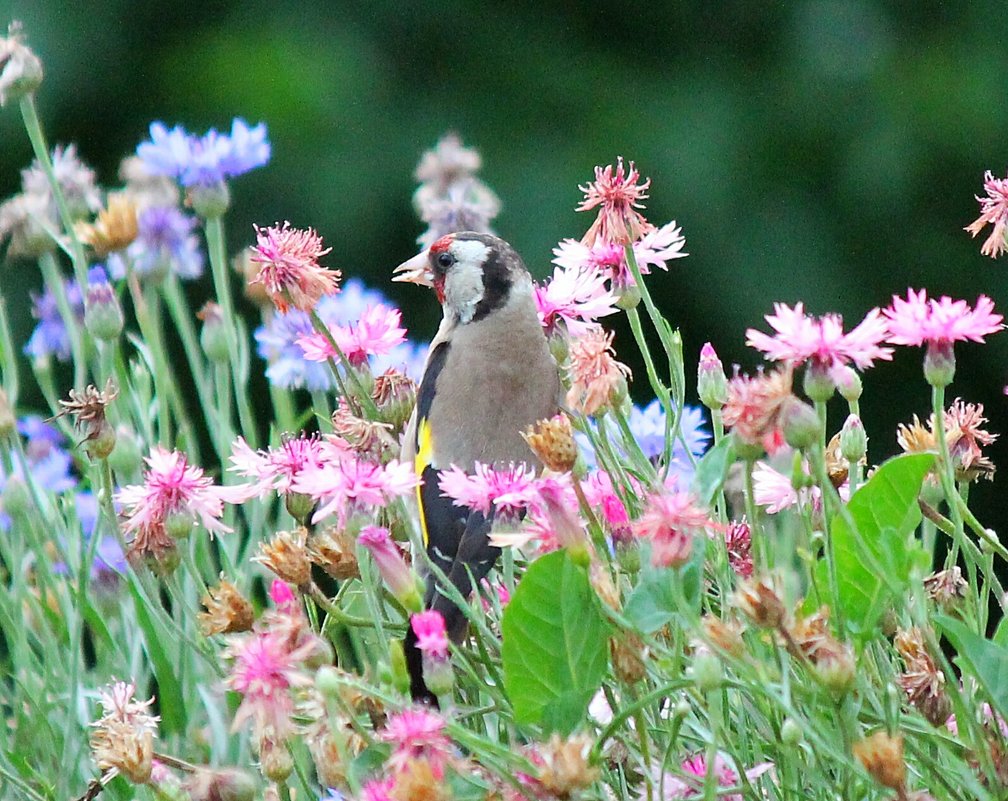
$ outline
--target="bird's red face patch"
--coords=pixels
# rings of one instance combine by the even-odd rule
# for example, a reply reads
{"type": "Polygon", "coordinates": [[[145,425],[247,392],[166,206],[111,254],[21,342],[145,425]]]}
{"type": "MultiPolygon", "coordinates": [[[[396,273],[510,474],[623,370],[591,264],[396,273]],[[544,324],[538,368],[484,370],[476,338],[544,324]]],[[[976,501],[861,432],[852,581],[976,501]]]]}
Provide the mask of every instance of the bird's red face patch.
{"type": "Polygon", "coordinates": [[[454,238],[452,234],[447,234],[435,241],[430,247],[430,252],[436,255],[447,251],[451,245],[454,238]]]}

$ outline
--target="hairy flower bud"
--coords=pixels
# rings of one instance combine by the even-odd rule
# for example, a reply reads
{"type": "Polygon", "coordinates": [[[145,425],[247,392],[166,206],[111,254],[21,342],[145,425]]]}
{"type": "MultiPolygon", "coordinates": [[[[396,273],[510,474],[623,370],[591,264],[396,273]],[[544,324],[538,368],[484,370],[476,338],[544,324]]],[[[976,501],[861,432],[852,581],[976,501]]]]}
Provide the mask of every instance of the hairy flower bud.
{"type": "Polygon", "coordinates": [[[122,309],[113,289],[107,279],[105,271],[99,267],[95,267],[88,271],[88,285],[85,302],[84,321],[88,332],[97,340],[111,342],[118,338],[123,328],[124,320],[122,309]]]}
{"type": "Polygon", "coordinates": [[[785,403],[781,415],[781,420],[785,441],[792,447],[798,450],[806,450],[816,443],[819,437],[820,423],[818,415],[812,407],[794,397],[789,397],[785,403]]]}
{"type": "Polygon", "coordinates": [[[856,464],[866,457],[868,439],[861,419],[856,415],[850,414],[845,422],[840,432],[839,443],[841,455],[850,464],[856,464]]]}
{"type": "Polygon", "coordinates": [[[711,343],[707,341],[701,349],[698,367],[698,380],[697,385],[698,395],[703,404],[713,410],[723,408],[728,396],[728,381],[721,362],[711,343]]]}

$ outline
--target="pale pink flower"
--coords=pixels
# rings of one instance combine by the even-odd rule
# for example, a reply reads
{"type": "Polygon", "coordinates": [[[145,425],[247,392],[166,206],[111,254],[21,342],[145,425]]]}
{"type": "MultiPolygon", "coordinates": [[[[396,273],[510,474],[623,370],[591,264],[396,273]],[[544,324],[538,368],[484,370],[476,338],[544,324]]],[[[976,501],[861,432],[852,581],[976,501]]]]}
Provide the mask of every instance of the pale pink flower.
{"type": "Polygon", "coordinates": [[[651,544],[651,562],[657,566],[682,566],[691,556],[693,535],[709,528],[720,530],[720,526],[710,519],[708,511],[700,507],[692,495],[685,492],[660,492],[649,495],[645,510],[632,527],[636,536],[649,540],[651,544]]]}
{"type": "MultiPolygon", "coordinates": [[[[359,366],[367,362],[369,357],[389,354],[397,346],[405,341],[406,329],[401,327],[401,311],[379,303],[365,309],[357,322],[346,325],[330,325],[329,331],[339,350],[353,366],[359,366]]],[[[306,360],[315,362],[337,359],[339,354],[327,337],[317,331],[297,337],[296,341],[303,351],[306,360]]]]}
{"type": "Polygon", "coordinates": [[[791,477],[779,472],[762,460],[755,464],[752,477],[753,483],[753,499],[755,504],[763,508],[770,514],[775,514],[798,503],[806,504],[809,500],[818,501],[820,494],[818,487],[803,488],[800,492],[793,487],[791,477]]]}
{"type": "Polygon", "coordinates": [[[888,332],[885,320],[878,309],[872,309],[861,323],[848,333],[843,333],[842,317],[830,313],[818,319],[805,315],[803,305],[800,301],[792,308],[780,303],[774,304],[774,314],[765,316],[766,320],[777,333],[772,336],[751,328],[747,332],[747,344],[765,353],[768,359],[786,363],[793,368],[809,360],[822,367],[835,368],[852,362],[861,370],[871,366],[876,359],[891,360],[892,348],[880,347],[888,332]]]}
{"type": "Polygon", "coordinates": [[[94,729],[90,738],[90,744],[95,762],[101,771],[109,776],[121,773],[134,783],[144,783],[148,781],[153,767],[153,740],[157,735],[157,724],[160,717],[150,715],[148,708],[153,702],[153,697],[143,702],[134,699],[135,683],[118,681],[106,686],[99,694],[103,714],[98,720],[89,724],[94,729]]]}
{"type": "Polygon", "coordinates": [[[209,533],[227,533],[232,530],[221,522],[224,502],[239,502],[244,499],[241,492],[234,489],[216,486],[200,467],[188,464],[186,455],[178,451],[169,451],[156,445],[145,460],[148,466],[143,484],[126,486],[115,494],[115,501],[122,505],[125,519],[123,527],[124,533],[133,535],[130,553],[159,555],[171,547],[172,540],[165,530],[165,523],[170,517],[179,516],[199,520],[209,533]]]}
{"type": "Polygon", "coordinates": [[[440,473],[439,486],[442,494],[452,499],[456,506],[464,506],[487,515],[492,507],[496,514],[516,519],[536,500],[535,471],[524,464],[510,464],[506,467],[495,468],[477,461],[471,474],[454,465],[440,473]]]}
{"type": "Polygon", "coordinates": [[[585,527],[579,513],[577,499],[569,479],[547,477],[538,481],[536,486],[538,517],[543,526],[541,534],[554,548],[561,547],[567,548],[584,546],[586,542],[585,527]]]}
{"type": "Polygon", "coordinates": [[[743,442],[753,445],[762,445],[770,454],[774,453],[784,446],[782,430],[782,412],[792,397],[791,390],[792,378],[790,370],[782,369],[767,373],[758,373],[754,376],[737,374],[728,382],[726,398],[723,409],[723,421],[743,442]]]}
{"type": "MultiPolygon", "coordinates": [[[[625,249],[622,245],[599,240],[592,247],[572,239],[563,239],[553,251],[553,263],[566,270],[583,271],[594,274],[599,273],[611,280],[615,287],[632,286],[634,282],[627,265],[625,249]]],[[[632,246],[635,259],[642,275],[650,274],[652,267],[668,270],[667,262],[672,259],[686,257],[688,253],[682,252],[686,240],[681,234],[681,228],[673,221],[646,234],[632,246]]]]}
{"type": "Polygon", "coordinates": [[[448,655],[448,641],[444,619],[441,613],[435,610],[429,610],[414,614],[410,618],[410,624],[417,639],[417,647],[423,654],[435,659],[446,659],[448,655]]]}
{"type": "Polygon", "coordinates": [[[988,197],[975,196],[981,207],[980,215],[975,221],[964,228],[975,238],[988,223],[993,226],[990,235],[981,247],[981,254],[995,258],[1008,250],[1005,235],[1008,228],[1008,178],[997,180],[989,169],[984,176],[984,188],[988,197]]]}
{"type": "MultiPolygon", "coordinates": [[[[681,777],[666,774],[663,781],[664,799],[678,799],[701,798],[704,794],[704,783],[708,770],[705,754],[699,753],[684,760],[680,765],[681,777]]],[[[739,785],[740,777],[736,769],[728,758],[719,753],[715,757],[713,770],[718,788],[733,788],[739,785]]],[[[763,762],[745,771],[745,776],[751,781],[757,778],[773,768],[773,762],[763,762]]],[[[718,794],[719,799],[726,801],[743,801],[743,797],[740,793],[718,794]]]]}
{"type": "Polygon", "coordinates": [[[600,240],[605,243],[624,244],[634,242],[654,227],[636,210],[644,208],[642,201],[648,197],[646,192],[650,185],[650,178],[639,184],[640,175],[632,161],[628,171],[624,169],[623,160],[619,156],[616,166],[595,167],[595,181],[578,187],[586,196],[576,211],[584,211],[599,208],[598,216],[581,241],[590,246],[600,240]]]}
{"type": "Polygon", "coordinates": [[[256,734],[261,736],[265,733],[277,738],[283,738],[292,733],[294,704],[290,689],[296,684],[306,685],[311,682],[297,667],[295,656],[286,638],[269,631],[258,631],[234,638],[225,653],[236,661],[225,685],[243,696],[232,726],[235,731],[248,720],[252,720],[256,734]]]}
{"type": "Polygon", "coordinates": [[[569,348],[569,360],[568,373],[571,384],[566,400],[570,406],[588,416],[592,415],[610,403],[614,395],[623,391],[631,374],[629,368],[616,360],[612,345],[613,333],[596,328],[571,341],[569,348]]]}
{"type": "Polygon", "coordinates": [[[425,709],[414,708],[404,710],[396,714],[390,715],[385,727],[380,733],[380,739],[393,744],[393,752],[387,763],[388,768],[396,772],[402,770],[412,759],[426,759],[436,780],[443,778],[445,765],[452,755],[452,745],[450,740],[444,733],[445,720],[438,715],[425,709]]]}
{"type": "Polygon", "coordinates": [[[394,459],[383,465],[372,461],[350,449],[344,440],[329,434],[321,445],[322,463],[306,465],[292,481],[291,490],[309,496],[321,504],[312,517],[314,523],[334,513],[341,525],[355,513],[385,505],[396,498],[406,496],[415,490],[418,480],[411,465],[394,459]]]}
{"type": "Polygon", "coordinates": [[[379,526],[370,525],[364,527],[358,537],[358,543],[370,553],[384,582],[393,596],[408,608],[419,608],[421,601],[418,588],[419,584],[418,577],[406,562],[402,552],[397,544],[392,539],[387,529],[379,526]]]}
{"type": "Polygon", "coordinates": [[[259,272],[250,283],[261,283],[277,308],[282,312],[286,311],[289,305],[304,311],[311,311],[322,295],[338,292],[338,283],[341,273],[337,270],[329,270],[319,265],[318,259],[330,252],[331,248],[322,248],[322,238],[311,228],[304,230],[291,228],[289,222],[284,222],[283,226],[276,225],[265,228],[254,226],[257,236],[257,245],[252,248],[251,262],[260,264],[259,272]]]}
{"type": "Polygon", "coordinates": [[[607,472],[600,470],[590,472],[582,483],[582,487],[588,504],[601,515],[611,534],[617,538],[624,537],[631,523],[626,508],[613,486],[611,478],[607,472]]]}
{"type": "Polygon", "coordinates": [[[917,293],[910,288],[906,299],[894,295],[891,306],[882,311],[888,321],[888,342],[899,345],[919,346],[924,344],[946,346],[958,341],[971,341],[983,343],[985,337],[1002,329],[1002,315],[994,313],[993,300],[983,295],[978,297],[975,308],[971,308],[964,300],[953,301],[949,296],[943,296],[939,299],[928,299],[924,288],[917,293]]]}
{"type": "Polygon", "coordinates": [[[319,435],[303,433],[296,437],[286,435],[282,437],[280,445],[263,450],[253,451],[242,437],[238,437],[232,446],[230,470],[246,478],[254,479],[247,485],[249,497],[261,496],[272,490],[284,495],[291,493],[293,483],[303,470],[309,467],[321,467],[324,463],[322,445],[319,435]]]}
{"type": "Polygon", "coordinates": [[[535,299],[540,322],[548,335],[554,333],[562,320],[567,333],[573,336],[578,336],[595,325],[598,318],[617,313],[616,298],[605,286],[606,276],[599,272],[582,269],[565,269],[556,267],[552,279],[542,286],[536,285],[534,289],[535,299]]]}

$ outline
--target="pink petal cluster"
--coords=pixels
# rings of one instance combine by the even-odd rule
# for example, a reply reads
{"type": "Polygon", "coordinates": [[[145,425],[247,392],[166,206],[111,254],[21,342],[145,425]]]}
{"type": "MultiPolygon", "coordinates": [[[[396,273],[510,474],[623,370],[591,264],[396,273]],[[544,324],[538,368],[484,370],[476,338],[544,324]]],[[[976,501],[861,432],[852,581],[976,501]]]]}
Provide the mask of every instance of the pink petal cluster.
{"type": "MultiPolygon", "coordinates": [[[[387,355],[397,346],[405,341],[406,329],[401,327],[401,311],[380,303],[366,308],[357,322],[349,325],[330,325],[329,330],[332,338],[339,350],[353,366],[365,364],[370,356],[387,355]]],[[[330,340],[318,331],[297,337],[297,343],[303,350],[306,360],[319,362],[340,357],[330,340]]]]}
{"type": "Polygon", "coordinates": [[[910,288],[906,299],[894,296],[890,307],[883,310],[888,326],[888,342],[899,345],[917,346],[926,344],[949,345],[958,341],[985,342],[984,337],[1002,329],[1003,316],[994,312],[993,300],[983,295],[978,297],[975,308],[971,308],[965,301],[952,299],[946,295],[936,299],[928,299],[924,288],[917,292],[910,288]]]}
{"type": "MultiPolygon", "coordinates": [[[[701,798],[704,794],[704,782],[708,772],[708,765],[704,754],[699,753],[684,760],[680,766],[682,777],[666,774],[663,782],[665,799],[678,799],[701,798]]],[[[738,786],[740,778],[737,771],[727,758],[718,753],[712,767],[718,788],[730,788],[738,786]]],[[[763,762],[745,771],[745,776],[752,781],[773,768],[773,762],[763,762]]],[[[725,801],[743,801],[743,796],[737,793],[720,794],[716,797],[725,801]]]]}
{"type": "Polygon", "coordinates": [[[569,405],[587,416],[591,416],[609,404],[613,396],[621,392],[631,374],[627,366],[616,360],[612,345],[613,333],[605,331],[599,327],[588,331],[570,342],[568,374],[571,383],[566,400],[569,405]]]}
{"type": "Polygon", "coordinates": [[[616,298],[605,286],[606,276],[600,272],[581,268],[564,268],[556,267],[552,279],[542,286],[536,285],[534,289],[535,300],[540,321],[548,336],[556,332],[562,320],[567,333],[573,336],[578,336],[594,326],[598,318],[617,313],[616,298]]]}
{"type": "MultiPolygon", "coordinates": [[[[634,282],[627,265],[624,245],[599,240],[591,246],[572,239],[563,239],[553,251],[553,263],[565,270],[576,270],[603,275],[618,287],[632,285],[634,282]]],[[[673,221],[659,228],[654,228],[633,244],[633,253],[642,275],[650,274],[652,266],[667,271],[667,261],[689,255],[683,251],[685,240],[681,233],[681,228],[673,221]]]]}
{"type": "Polygon", "coordinates": [[[753,470],[753,499],[756,505],[766,509],[767,513],[774,514],[799,503],[806,504],[811,500],[817,504],[821,495],[819,488],[814,486],[797,490],[793,487],[791,478],[776,470],[763,461],[758,461],[753,470]]]}
{"type": "Polygon", "coordinates": [[[965,229],[975,238],[986,225],[992,225],[992,231],[981,247],[981,254],[994,258],[1008,251],[1005,235],[1008,230],[1008,178],[996,179],[988,169],[984,176],[984,187],[987,197],[975,196],[980,205],[980,216],[965,229]]]}
{"type": "Polygon", "coordinates": [[[682,566],[691,556],[693,537],[696,533],[708,529],[720,529],[720,525],[710,519],[708,511],[700,507],[694,497],[687,492],[668,491],[650,494],[646,508],[638,520],[632,525],[635,535],[651,542],[651,562],[657,566],[682,566]]]}
{"type": "Polygon", "coordinates": [[[406,562],[401,549],[391,537],[388,529],[378,526],[370,525],[363,527],[358,537],[358,543],[370,553],[384,582],[393,596],[408,608],[419,608],[421,601],[418,588],[419,584],[418,577],[406,562]]]}
{"type": "Polygon", "coordinates": [[[435,778],[439,780],[444,777],[444,769],[453,752],[451,741],[444,733],[445,722],[443,718],[433,712],[417,708],[404,710],[389,717],[385,727],[380,733],[381,739],[393,745],[393,752],[386,766],[394,772],[402,771],[412,759],[423,759],[427,761],[435,778]]]}
{"type": "Polygon", "coordinates": [[[262,496],[272,490],[285,495],[291,492],[293,484],[302,471],[309,467],[320,468],[324,463],[322,441],[318,435],[303,433],[296,437],[284,436],[279,447],[253,451],[242,437],[237,438],[232,447],[229,470],[252,480],[248,485],[248,497],[262,496]]]}
{"type": "Polygon", "coordinates": [[[595,167],[595,181],[578,187],[586,196],[576,211],[586,211],[599,208],[598,216],[581,241],[590,247],[600,240],[604,243],[624,244],[634,242],[654,227],[637,211],[644,208],[642,201],[648,197],[647,190],[650,185],[650,178],[639,184],[640,175],[633,162],[625,170],[622,157],[618,157],[616,166],[595,167]]]}
{"type": "Polygon", "coordinates": [[[456,506],[464,506],[487,515],[492,507],[498,515],[517,518],[536,501],[535,471],[522,463],[500,468],[477,462],[471,474],[454,465],[440,473],[439,486],[442,494],[452,499],[456,506]]]}
{"type": "Polygon", "coordinates": [[[277,308],[283,313],[290,306],[309,312],[323,295],[336,292],[341,274],[339,270],[329,270],[319,265],[318,259],[330,252],[331,248],[322,248],[322,238],[312,229],[292,229],[288,221],[281,226],[277,225],[265,228],[255,226],[257,244],[252,250],[251,261],[261,265],[259,272],[250,283],[261,283],[277,308]]]}
{"type": "Polygon", "coordinates": [[[172,540],[165,530],[166,519],[174,515],[186,515],[199,520],[210,533],[227,533],[232,530],[221,522],[224,502],[239,502],[245,498],[233,489],[216,486],[200,467],[189,464],[185,454],[155,446],[145,461],[148,465],[143,484],[126,486],[115,494],[115,501],[123,506],[124,532],[134,536],[130,553],[157,554],[171,548],[172,540]]]}
{"type": "Polygon", "coordinates": [[[747,330],[747,344],[765,353],[768,359],[796,366],[811,360],[819,366],[833,369],[852,362],[861,370],[871,366],[875,360],[891,360],[892,348],[880,346],[888,334],[886,322],[879,309],[872,309],[861,323],[844,335],[842,317],[830,313],[818,319],[805,315],[803,304],[799,302],[792,308],[780,303],[774,304],[774,314],[764,317],[777,334],[772,336],[754,329],[747,330]]]}
{"type": "Polygon", "coordinates": [[[292,490],[309,496],[321,504],[311,520],[317,522],[335,513],[341,526],[354,513],[385,505],[395,498],[408,495],[416,488],[418,480],[411,465],[394,459],[383,465],[355,452],[346,441],[334,435],[326,435],[320,446],[320,463],[305,465],[291,483],[292,490]]]}
{"type": "Polygon", "coordinates": [[[419,613],[413,614],[410,619],[410,625],[417,638],[417,648],[425,655],[437,659],[446,659],[448,655],[448,641],[444,619],[441,613],[435,610],[429,610],[419,613]]]}

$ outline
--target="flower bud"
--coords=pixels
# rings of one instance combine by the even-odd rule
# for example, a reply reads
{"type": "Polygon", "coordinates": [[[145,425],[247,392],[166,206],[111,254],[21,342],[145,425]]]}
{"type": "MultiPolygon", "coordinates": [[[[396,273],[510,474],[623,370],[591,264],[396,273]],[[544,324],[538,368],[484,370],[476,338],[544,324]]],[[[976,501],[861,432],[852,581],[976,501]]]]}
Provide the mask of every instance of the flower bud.
{"type": "Polygon", "coordinates": [[[90,458],[99,460],[108,458],[114,449],[116,442],[116,432],[107,419],[103,418],[97,421],[88,437],[83,444],[84,449],[90,458]]]}
{"type": "Polygon", "coordinates": [[[40,86],[43,78],[43,67],[39,58],[25,45],[20,22],[11,22],[8,27],[8,37],[0,40],[0,106],[4,106],[10,100],[18,100],[25,95],[32,93],[40,86]]]}
{"type": "Polygon", "coordinates": [[[204,185],[196,185],[189,188],[187,198],[195,213],[205,219],[216,219],[222,217],[229,207],[230,201],[230,195],[227,185],[223,180],[214,184],[204,185]]]}
{"type": "Polygon", "coordinates": [[[390,682],[400,693],[405,694],[410,692],[411,681],[406,662],[402,641],[398,639],[389,640],[390,673],[390,682]]]}
{"type": "Polygon", "coordinates": [[[184,539],[188,537],[192,531],[195,525],[195,521],[194,517],[191,513],[184,511],[172,511],[165,516],[164,527],[167,534],[174,539],[184,539]]]}
{"type": "Polygon", "coordinates": [[[12,517],[18,518],[26,514],[32,507],[31,495],[23,479],[19,476],[13,475],[7,481],[0,496],[0,504],[5,512],[12,517]]]}
{"type": "Polygon", "coordinates": [[[285,782],[293,770],[293,760],[284,742],[264,737],[260,744],[260,768],[263,775],[271,781],[278,783],[285,782]]]}
{"type": "Polygon", "coordinates": [[[698,370],[698,394],[704,405],[713,410],[722,408],[727,400],[728,392],[728,381],[721,362],[711,343],[707,341],[701,349],[698,370]]]}
{"type": "Polygon", "coordinates": [[[941,388],[951,384],[955,374],[956,362],[952,343],[929,342],[924,359],[924,373],[927,383],[933,387],[941,388]]]}
{"type": "Polygon", "coordinates": [[[217,364],[224,364],[228,362],[230,357],[230,350],[228,332],[220,305],[209,300],[196,315],[203,323],[200,335],[200,342],[205,354],[210,361],[217,364]]]}
{"type": "Polygon", "coordinates": [[[847,693],[853,685],[856,667],[853,655],[848,646],[837,643],[831,643],[829,647],[824,648],[815,655],[815,674],[824,687],[835,696],[840,697],[847,693]]]}
{"type": "Polygon", "coordinates": [[[832,370],[832,377],[841,396],[850,403],[854,403],[858,401],[861,396],[863,387],[861,379],[857,372],[852,368],[846,365],[842,365],[832,370]]]}
{"type": "Polygon", "coordinates": [[[89,333],[97,340],[111,342],[118,338],[123,328],[124,320],[122,310],[114,291],[109,283],[104,268],[95,267],[88,271],[88,284],[85,302],[84,322],[89,333]]]}
{"type": "Polygon", "coordinates": [[[781,726],[780,733],[780,737],[781,741],[784,745],[793,746],[800,744],[804,740],[803,729],[790,717],[784,720],[781,726]]]}
{"type": "Polygon", "coordinates": [[[698,650],[689,669],[689,675],[700,691],[705,693],[714,691],[720,687],[723,680],[723,670],[720,660],[715,655],[705,648],[698,650]]]}
{"type": "Polygon", "coordinates": [[[835,384],[827,366],[813,360],[808,363],[804,376],[803,387],[806,394],[813,402],[824,402],[831,399],[835,390],[835,384]]]}
{"type": "Polygon", "coordinates": [[[820,424],[819,417],[815,409],[794,397],[790,397],[785,402],[782,412],[782,425],[785,441],[792,447],[798,450],[806,450],[818,441],[820,430],[820,424]]]}
{"type": "Polygon", "coordinates": [[[370,552],[386,585],[400,604],[410,611],[420,611],[423,605],[417,576],[406,563],[399,549],[392,540],[387,529],[376,526],[365,526],[358,538],[358,543],[370,552]]]}
{"type": "Polygon", "coordinates": [[[841,431],[839,443],[841,454],[846,461],[853,465],[865,458],[867,450],[867,436],[860,418],[853,414],[848,416],[841,431]]]}
{"type": "Polygon", "coordinates": [[[612,288],[616,299],[615,304],[619,309],[626,311],[632,310],[638,306],[642,298],[642,293],[638,285],[632,282],[625,283],[621,282],[617,284],[615,281],[612,288]]]}

